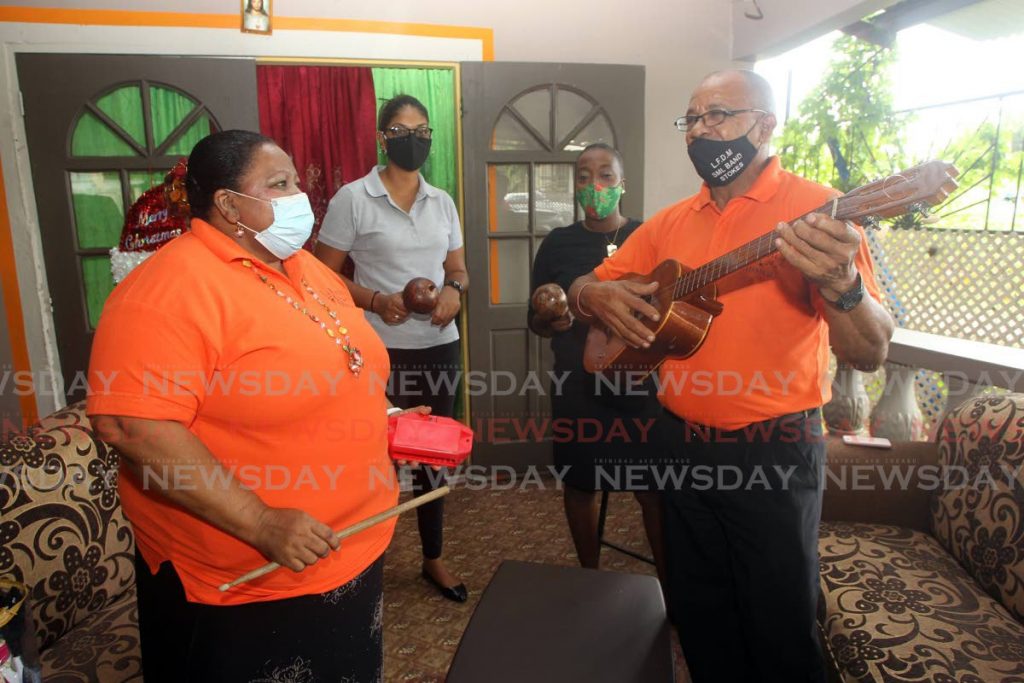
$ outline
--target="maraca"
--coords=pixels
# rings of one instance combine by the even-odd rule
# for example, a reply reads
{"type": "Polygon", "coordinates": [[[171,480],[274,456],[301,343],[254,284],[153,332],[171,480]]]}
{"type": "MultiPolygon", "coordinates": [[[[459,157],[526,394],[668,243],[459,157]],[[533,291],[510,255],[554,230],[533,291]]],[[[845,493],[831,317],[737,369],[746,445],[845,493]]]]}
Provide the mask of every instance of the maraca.
{"type": "Polygon", "coordinates": [[[438,303],[439,291],[434,282],[427,278],[417,277],[409,281],[403,291],[403,303],[406,309],[412,312],[422,314],[428,314],[432,312],[438,303]]]}
{"type": "Polygon", "coordinates": [[[552,321],[567,316],[569,311],[566,293],[561,287],[554,283],[550,283],[538,287],[533,294],[531,301],[537,319],[541,321],[552,321]]]}

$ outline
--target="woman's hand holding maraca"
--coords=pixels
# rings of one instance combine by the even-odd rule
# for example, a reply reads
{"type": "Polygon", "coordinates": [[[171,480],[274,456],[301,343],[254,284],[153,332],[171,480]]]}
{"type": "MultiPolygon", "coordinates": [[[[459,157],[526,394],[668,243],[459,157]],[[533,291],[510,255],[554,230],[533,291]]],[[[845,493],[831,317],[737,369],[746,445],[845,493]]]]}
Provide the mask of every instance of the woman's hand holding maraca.
{"type": "Polygon", "coordinates": [[[400,291],[392,294],[377,294],[373,303],[374,312],[378,314],[386,323],[396,325],[404,322],[410,313],[404,304],[403,299],[403,295],[400,291]]]}
{"type": "Polygon", "coordinates": [[[461,299],[458,291],[453,288],[445,287],[439,289],[434,282],[426,278],[418,277],[409,281],[402,293],[402,298],[405,309],[418,314],[431,314],[431,324],[442,326],[449,324],[461,309],[461,299]]]}

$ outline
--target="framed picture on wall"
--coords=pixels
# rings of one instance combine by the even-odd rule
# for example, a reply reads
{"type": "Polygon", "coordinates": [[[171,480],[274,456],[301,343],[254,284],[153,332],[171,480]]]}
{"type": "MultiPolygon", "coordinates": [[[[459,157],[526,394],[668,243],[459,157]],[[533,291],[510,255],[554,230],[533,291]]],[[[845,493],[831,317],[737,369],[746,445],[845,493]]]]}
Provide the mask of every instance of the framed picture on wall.
{"type": "Polygon", "coordinates": [[[272,0],[241,0],[241,30],[244,32],[268,35],[272,33],[271,21],[272,11],[271,6],[272,0]]]}

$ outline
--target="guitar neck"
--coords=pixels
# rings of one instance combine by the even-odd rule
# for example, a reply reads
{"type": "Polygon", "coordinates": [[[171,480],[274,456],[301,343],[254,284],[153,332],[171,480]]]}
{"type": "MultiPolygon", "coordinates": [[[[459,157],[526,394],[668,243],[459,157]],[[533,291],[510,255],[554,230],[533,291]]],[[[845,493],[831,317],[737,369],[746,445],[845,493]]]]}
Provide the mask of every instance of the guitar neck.
{"type": "MultiPolygon", "coordinates": [[[[672,299],[682,299],[753,263],[778,251],[775,245],[776,234],[773,230],[728,252],[684,274],[676,282],[672,299]]],[[[812,213],[830,213],[833,205],[831,201],[805,214],[801,218],[812,213]]]]}

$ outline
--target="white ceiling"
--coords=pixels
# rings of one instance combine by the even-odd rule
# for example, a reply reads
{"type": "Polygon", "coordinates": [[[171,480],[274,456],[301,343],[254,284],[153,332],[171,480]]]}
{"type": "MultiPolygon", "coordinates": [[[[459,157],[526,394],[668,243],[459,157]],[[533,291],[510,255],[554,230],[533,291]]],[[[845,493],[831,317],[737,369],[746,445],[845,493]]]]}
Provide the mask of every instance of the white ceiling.
{"type": "Polygon", "coordinates": [[[932,25],[975,40],[986,40],[1004,37],[1024,32],[1024,3],[1020,0],[984,0],[963,8],[929,21],[932,25]]]}

